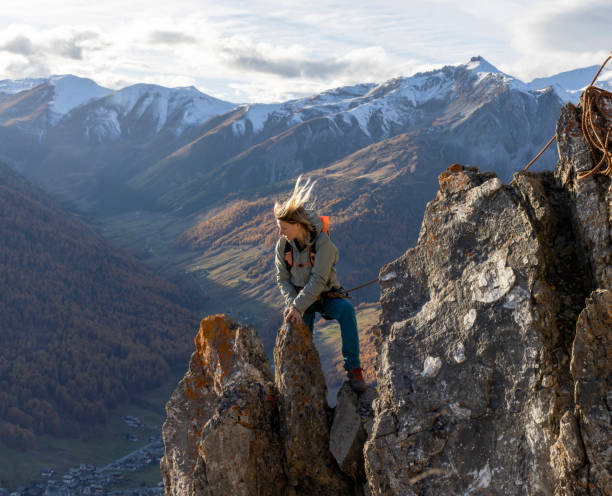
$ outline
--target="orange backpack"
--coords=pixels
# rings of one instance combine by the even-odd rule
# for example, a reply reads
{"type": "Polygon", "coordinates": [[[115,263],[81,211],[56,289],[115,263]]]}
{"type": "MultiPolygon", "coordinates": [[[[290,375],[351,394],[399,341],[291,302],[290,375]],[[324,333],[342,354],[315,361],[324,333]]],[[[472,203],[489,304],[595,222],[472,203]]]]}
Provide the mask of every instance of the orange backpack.
{"type": "MultiPolygon", "coordinates": [[[[290,243],[286,242],[284,250],[285,260],[288,269],[289,271],[294,264],[292,247],[290,243]]],[[[314,243],[310,246],[309,253],[309,257],[310,263],[300,264],[295,264],[299,268],[311,266],[309,267],[314,267],[315,255],[316,252],[314,243]]],[[[319,216],[320,221],[321,219],[322,225],[321,232],[325,233],[329,236],[330,235],[329,230],[330,216],[319,216]]]]}

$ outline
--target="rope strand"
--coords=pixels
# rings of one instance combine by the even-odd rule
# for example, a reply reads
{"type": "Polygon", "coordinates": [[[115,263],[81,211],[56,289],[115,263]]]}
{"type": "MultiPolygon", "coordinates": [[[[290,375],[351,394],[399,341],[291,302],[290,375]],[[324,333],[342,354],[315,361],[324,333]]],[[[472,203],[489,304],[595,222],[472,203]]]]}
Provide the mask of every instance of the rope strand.
{"type": "Polygon", "coordinates": [[[556,139],[556,135],[554,135],[539,153],[527,164],[523,170],[523,172],[527,171],[530,167],[545,151],[553,142],[556,139]]]}
{"type": "MultiPolygon", "coordinates": [[[[609,148],[612,140],[612,126],[605,122],[612,122],[612,93],[597,87],[593,86],[607,63],[612,59],[612,52],[600,67],[590,84],[586,87],[580,99],[579,105],[583,110],[581,124],[582,131],[590,150],[593,161],[596,165],[588,171],[577,175],[579,180],[589,177],[598,173],[606,175],[612,175],[612,153],[609,148]],[[597,159],[598,153],[601,153],[601,158],[597,159]]],[[[544,147],[524,168],[523,172],[527,171],[552,143],[556,138],[555,134],[544,147]]],[[[513,178],[510,184],[514,182],[513,178]]]]}
{"type": "Polygon", "coordinates": [[[375,283],[379,281],[379,279],[378,278],[373,280],[359,286],[352,288],[348,290],[343,290],[343,293],[348,296],[348,294],[354,291],[362,288],[375,283]]]}

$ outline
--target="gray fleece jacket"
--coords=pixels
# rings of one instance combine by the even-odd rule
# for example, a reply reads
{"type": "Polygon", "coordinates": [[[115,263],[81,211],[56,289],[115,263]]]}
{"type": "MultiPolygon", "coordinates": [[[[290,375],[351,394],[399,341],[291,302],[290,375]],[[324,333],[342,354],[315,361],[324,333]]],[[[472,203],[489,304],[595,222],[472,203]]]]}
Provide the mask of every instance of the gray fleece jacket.
{"type": "Polygon", "coordinates": [[[302,313],[319,298],[322,293],[341,287],[337,279],[335,265],[338,259],[338,251],[327,234],[321,231],[322,223],[318,216],[308,210],[307,217],[314,230],[305,247],[300,251],[294,242],[284,237],[280,237],[276,245],[275,256],[276,278],[286,306],[294,306],[302,313]],[[287,242],[292,246],[294,264],[289,271],[285,259],[285,246],[287,242]],[[314,266],[310,267],[310,247],[314,244],[315,255],[314,266]],[[297,264],[305,264],[305,267],[298,267],[297,264]]]}

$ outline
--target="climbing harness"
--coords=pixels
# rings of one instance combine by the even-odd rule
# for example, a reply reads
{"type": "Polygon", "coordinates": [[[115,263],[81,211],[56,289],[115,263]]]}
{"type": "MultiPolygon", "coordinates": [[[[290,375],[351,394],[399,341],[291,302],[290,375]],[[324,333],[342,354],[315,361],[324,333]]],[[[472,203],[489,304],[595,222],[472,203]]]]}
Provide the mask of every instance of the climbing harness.
{"type": "MultiPolygon", "coordinates": [[[[612,125],[605,125],[605,121],[612,122],[612,93],[597,87],[593,86],[605,66],[612,57],[612,53],[603,63],[588,86],[584,90],[579,103],[583,110],[581,124],[582,132],[590,149],[593,161],[596,165],[591,170],[578,174],[578,180],[597,174],[612,175],[612,152],[608,149],[611,143],[612,125]],[[601,153],[601,159],[597,160],[597,153],[601,153]]],[[[523,172],[527,171],[552,143],[556,138],[555,134],[545,146],[524,168],[523,172]]]]}
{"type": "MultiPolygon", "coordinates": [[[[306,267],[314,267],[315,257],[316,253],[314,243],[309,247],[309,262],[300,264],[294,262],[293,249],[290,243],[286,242],[284,250],[284,259],[289,271],[294,265],[301,268],[306,267]]],[[[350,293],[357,290],[375,283],[379,280],[378,278],[359,286],[346,290],[339,288],[338,289],[329,291],[321,295],[323,300],[337,298],[351,298],[350,293]]],[[[323,232],[330,236],[329,226],[330,224],[330,216],[318,216],[322,223],[321,233],[323,232]]]]}

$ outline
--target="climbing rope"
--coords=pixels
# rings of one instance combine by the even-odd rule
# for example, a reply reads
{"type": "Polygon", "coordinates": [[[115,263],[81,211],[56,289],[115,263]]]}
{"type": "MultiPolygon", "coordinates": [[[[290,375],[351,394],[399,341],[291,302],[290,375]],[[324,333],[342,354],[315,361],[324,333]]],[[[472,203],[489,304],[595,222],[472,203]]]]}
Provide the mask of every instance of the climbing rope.
{"type": "MultiPolygon", "coordinates": [[[[600,67],[590,84],[586,87],[580,99],[579,106],[583,108],[581,126],[583,134],[590,149],[593,160],[596,164],[591,170],[577,175],[580,180],[598,173],[612,176],[612,153],[609,148],[612,134],[612,126],[608,123],[612,122],[612,93],[593,86],[605,66],[612,57],[612,53],[600,67]],[[596,158],[601,153],[601,159],[596,158]]],[[[522,171],[527,171],[552,143],[556,138],[555,134],[545,146],[525,167],[522,171]]]]}
{"type": "Polygon", "coordinates": [[[527,164],[523,170],[523,172],[528,170],[531,166],[531,165],[537,161],[537,160],[555,140],[556,139],[556,135],[554,135],[539,153],[527,164]]]}
{"type": "Polygon", "coordinates": [[[347,290],[343,290],[341,293],[345,296],[342,297],[350,298],[349,293],[350,293],[354,291],[370,285],[375,283],[379,281],[379,279],[378,278],[373,280],[353,288],[347,290]]]}
{"type": "Polygon", "coordinates": [[[590,84],[583,92],[580,103],[583,109],[582,118],[582,131],[589,146],[593,160],[596,165],[590,170],[578,175],[578,179],[583,179],[595,174],[612,175],[612,153],[609,146],[612,132],[612,93],[597,87],[593,85],[606,64],[612,57],[612,53],[602,65],[590,84]],[[602,156],[599,160],[598,155],[602,156]]]}

